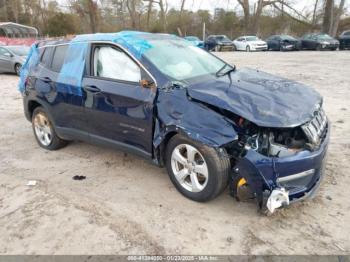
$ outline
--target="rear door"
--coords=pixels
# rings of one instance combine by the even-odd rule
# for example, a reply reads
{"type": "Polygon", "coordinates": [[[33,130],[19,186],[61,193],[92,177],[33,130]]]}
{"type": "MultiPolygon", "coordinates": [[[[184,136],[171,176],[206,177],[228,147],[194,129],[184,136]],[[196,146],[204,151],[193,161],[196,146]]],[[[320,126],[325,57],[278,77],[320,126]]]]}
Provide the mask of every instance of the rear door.
{"type": "Polygon", "coordinates": [[[61,136],[76,139],[83,139],[84,133],[86,139],[88,138],[87,129],[87,122],[84,114],[83,97],[76,92],[73,91],[80,87],[69,86],[66,84],[59,81],[59,74],[67,53],[69,47],[68,44],[46,47],[44,47],[36,75],[36,90],[39,97],[45,101],[48,106],[51,115],[55,123],[57,131],[61,136]]]}
{"type": "Polygon", "coordinates": [[[140,82],[141,80],[153,81],[150,75],[129,55],[121,49],[114,45],[104,44],[95,44],[91,46],[90,71],[89,75],[84,78],[83,83],[85,109],[88,120],[90,138],[92,142],[103,143],[117,146],[136,151],[143,155],[151,156],[152,152],[153,132],[153,115],[154,101],[156,92],[155,88],[149,88],[141,87],[140,82]]]}

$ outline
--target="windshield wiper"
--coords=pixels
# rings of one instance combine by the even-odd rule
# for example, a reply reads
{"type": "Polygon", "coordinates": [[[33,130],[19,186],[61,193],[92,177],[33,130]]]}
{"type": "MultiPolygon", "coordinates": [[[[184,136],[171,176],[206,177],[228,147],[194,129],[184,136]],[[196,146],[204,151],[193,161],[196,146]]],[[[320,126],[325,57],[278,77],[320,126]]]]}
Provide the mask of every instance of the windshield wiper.
{"type": "Polygon", "coordinates": [[[234,70],[236,69],[234,65],[233,67],[227,64],[224,65],[224,66],[217,71],[215,75],[218,77],[221,77],[230,73],[234,71],[236,71],[234,70]],[[223,72],[223,71],[227,66],[231,67],[227,70],[223,72]]]}

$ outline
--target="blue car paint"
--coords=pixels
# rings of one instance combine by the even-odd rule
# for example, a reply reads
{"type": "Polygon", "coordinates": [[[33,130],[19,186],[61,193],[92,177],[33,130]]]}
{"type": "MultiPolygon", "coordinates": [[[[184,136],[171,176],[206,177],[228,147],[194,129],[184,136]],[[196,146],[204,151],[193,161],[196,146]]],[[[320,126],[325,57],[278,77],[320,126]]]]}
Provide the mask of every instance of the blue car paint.
{"type": "Polygon", "coordinates": [[[234,169],[238,171],[240,175],[246,179],[256,195],[259,207],[261,208],[264,202],[263,190],[271,191],[279,186],[276,178],[288,176],[299,173],[304,172],[308,170],[315,169],[315,173],[309,182],[304,186],[295,187],[293,190],[289,191],[289,198],[291,202],[296,201],[312,194],[320,186],[320,182],[324,174],[325,160],[329,142],[330,132],[328,123],[327,134],[320,148],[315,151],[311,152],[307,150],[302,151],[290,157],[276,158],[278,157],[267,157],[260,154],[253,150],[248,150],[245,156],[239,161],[237,163],[234,169]]]}
{"type": "MultiPolygon", "coordinates": [[[[132,49],[124,40],[117,43],[133,54],[157,81],[157,89],[144,89],[133,83],[99,80],[88,76],[90,64],[85,61],[90,61],[90,43],[85,53],[83,65],[82,76],[76,75],[77,79],[82,78],[81,85],[77,82],[69,84],[66,80],[60,80],[60,73],[48,70],[39,64],[29,69],[26,76],[21,78],[20,88],[28,77],[35,80],[34,84],[25,88],[24,103],[27,118],[31,119],[28,110],[30,102],[35,101],[45,107],[53,121],[59,135],[63,138],[90,141],[96,137],[108,142],[125,145],[139,151],[141,155],[152,159],[159,164],[163,164],[159,158],[164,152],[159,150],[169,133],[181,133],[195,140],[213,147],[219,151],[228,144],[237,140],[239,129],[232,120],[211,109],[208,104],[242,115],[252,122],[271,127],[291,127],[310,121],[311,107],[321,102],[321,97],[314,91],[294,82],[254,71],[241,70],[220,78],[211,77],[188,81],[187,86],[181,87],[174,86],[169,78],[163,74],[141,54],[142,48],[132,49]],[[97,84],[102,92],[94,95],[83,89],[84,86],[97,84]],[[272,105],[267,114],[260,114],[266,105],[272,105]],[[280,115],[284,105],[286,115],[280,115]],[[72,91],[80,88],[81,92],[72,91]]],[[[319,150],[314,152],[304,151],[288,158],[278,158],[266,157],[252,150],[248,150],[247,154],[238,160],[234,169],[238,168],[251,184],[257,195],[261,196],[263,188],[271,190],[277,186],[276,178],[313,168],[318,170],[313,179],[317,180],[321,175],[321,163],[327,150],[329,131],[319,150]]],[[[85,41],[106,41],[112,42],[110,33],[76,38],[77,43],[85,41]]],[[[151,38],[174,39],[175,36],[136,33],[137,37],[146,42],[151,38]]],[[[299,197],[311,190],[314,185],[310,185],[290,198],[299,197]]],[[[142,46],[153,48],[143,42],[142,46]]]]}
{"type": "Polygon", "coordinates": [[[198,37],[188,36],[183,38],[190,42],[194,44],[193,45],[198,47],[204,49],[204,41],[200,40],[198,37]]]}
{"type": "Polygon", "coordinates": [[[243,68],[231,74],[231,78],[227,77],[218,78],[210,75],[203,77],[197,82],[191,82],[191,86],[188,90],[190,96],[193,98],[232,112],[260,126],[265,127],[285,128],[298,126],[312,119],[314,111],[322,102],[322,97],[314,90],[304,85],[291,80],[279,77],[252,69],[243,68]],[[203,82],[207,83],[204,86],[203,82]]]}

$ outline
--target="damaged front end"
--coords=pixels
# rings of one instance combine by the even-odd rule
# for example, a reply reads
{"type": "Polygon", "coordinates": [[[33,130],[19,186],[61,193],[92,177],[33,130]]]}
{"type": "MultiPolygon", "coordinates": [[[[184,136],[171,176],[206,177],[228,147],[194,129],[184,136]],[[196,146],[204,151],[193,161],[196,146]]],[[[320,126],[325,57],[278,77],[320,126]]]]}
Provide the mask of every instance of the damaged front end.
{"type": "Polygon", "coordinates": [[[319,186],[323,173],[324,159],[326,155],[329,137],[329,125],[322,108],[316,111],[312,120],[300,126],[289,128],[268,128],[260,127],[246,120],[240,118],[237,123],[243,132],[239,136],[239,140],[227,146],[227,150],[235,160],[235,164],[230,185],[232,195],[240,200],[254,197],[257,201],[259,210],[267,208],[272,213],[278,208],[313,195],[319,186]],[[244,185],[251,194],[248,194],[241,190],[244,185]]]}

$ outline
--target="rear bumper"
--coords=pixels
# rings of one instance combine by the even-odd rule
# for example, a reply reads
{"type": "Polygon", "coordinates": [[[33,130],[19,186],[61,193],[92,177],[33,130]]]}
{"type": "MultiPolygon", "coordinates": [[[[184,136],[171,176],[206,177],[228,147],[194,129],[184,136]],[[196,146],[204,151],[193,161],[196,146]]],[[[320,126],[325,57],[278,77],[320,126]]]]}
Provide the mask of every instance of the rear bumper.
{"type": "Polygon", "coordinates": [[[317,192],[324,175],[324,169],[326,162],[326,157],[329,141],[330,131],[328,122],[327,133],[322,143],[318,149],[312,152],[306,150],[298,153],[290,157],[279,158],[275,158],[264,156],[252,150],[248,150],[247,154],[239,161],[234,168],[239,175],[245,178],[257,198],[258,204],[261,209],[266,201],[266,199],[274,189],[283,188],[288,191],[289,203],[300,201],[314,196],[317,192]]]}

